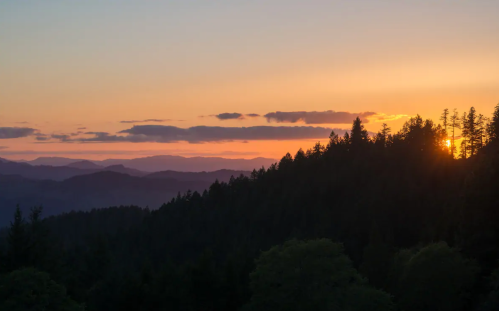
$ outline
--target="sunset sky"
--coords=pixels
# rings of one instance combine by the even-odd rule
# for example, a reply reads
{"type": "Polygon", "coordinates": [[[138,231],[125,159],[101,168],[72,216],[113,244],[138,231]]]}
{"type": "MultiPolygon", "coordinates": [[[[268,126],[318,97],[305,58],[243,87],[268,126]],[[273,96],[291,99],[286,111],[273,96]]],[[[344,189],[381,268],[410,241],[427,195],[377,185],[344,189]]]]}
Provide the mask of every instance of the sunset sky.
{"type": "Polygon", "coordinates": [[[61,156],[92,159],[125,158],[162,154],[189,156],[219,156],[235,158],[280,157],[289,151],[294,154],[298,148],[310,148],[316,140],[326,143],[331,129],[348,129],[356,116],[361,116],[368,130],[376,133],[385,121],[396,131],[411,116],[417,114],[437,120],[443,108],[457,108],[461,113],[473,105],[479,113],[490,115],[499,100],[499,0],[377,1],[369,0],[339,1],[205,1],[0,1],[0,157],[11,159],[31,159],[41,156],[61,156]]]}

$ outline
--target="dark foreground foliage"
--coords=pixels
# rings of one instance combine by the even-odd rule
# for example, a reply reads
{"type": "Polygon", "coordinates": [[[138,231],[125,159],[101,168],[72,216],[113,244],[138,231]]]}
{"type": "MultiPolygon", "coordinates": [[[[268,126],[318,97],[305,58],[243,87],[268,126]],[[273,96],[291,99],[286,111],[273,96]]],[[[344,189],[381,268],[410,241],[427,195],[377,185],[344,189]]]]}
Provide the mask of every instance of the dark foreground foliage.
{"type": "MultiPolygon", "coordinates": [[[[473,110],[461,117],[444,112],[441,126],[418,116],[410,119],[399,132],[392,134],[386,125],[375,137],[369,137],[359,119],[354,121],[351,132],[342,138],[332,133],[327,145],[316,144],[312,149],[285,155],[279,163],[252,173],[251,177],[232,178],[228,183],[214,183],[204,193],[188,192],[153,211],[136,207],[124,207],[70,213],[41,220],[39,209],[33,209],[27,221],[18,209],[3,245],[0,296],[12,292],[23,280],[34,279],[28,286],[51,285],[39,295],[49,296],[66,310],[212,310],[496,310],[499,305],[499,105],[490,121],[473,110]],[[458,157],[455,146],[455,130],[460,125],[464,137],[458,157]]],[[[17,290],[19,296],[10,308],[18,307],[30,299],[17,290]]]]}

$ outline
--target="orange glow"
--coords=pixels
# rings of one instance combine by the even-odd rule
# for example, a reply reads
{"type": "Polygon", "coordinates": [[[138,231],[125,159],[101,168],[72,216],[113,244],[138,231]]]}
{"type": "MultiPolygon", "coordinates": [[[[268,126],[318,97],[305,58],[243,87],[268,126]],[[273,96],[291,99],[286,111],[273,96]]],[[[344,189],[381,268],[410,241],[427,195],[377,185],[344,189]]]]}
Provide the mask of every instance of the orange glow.
{"type": "Polygon", "coordinates": [[[446,140],[446,144],[449,149],[451,146],[451,140],[447,139],[449,140],[446,140]]]}

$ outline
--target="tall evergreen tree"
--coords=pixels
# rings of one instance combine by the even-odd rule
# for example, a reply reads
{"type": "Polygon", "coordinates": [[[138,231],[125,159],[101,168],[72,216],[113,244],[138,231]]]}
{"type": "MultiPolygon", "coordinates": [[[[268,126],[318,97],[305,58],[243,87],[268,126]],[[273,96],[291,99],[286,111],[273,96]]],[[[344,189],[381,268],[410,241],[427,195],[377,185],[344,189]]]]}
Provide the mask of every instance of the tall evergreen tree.
{"type": "Polygon", "coordinates": [[[17,206],[14,214],[14,218],[10,225],[7,238],[7,248],[6,261],[9,271],[15,270],[24,267],[26,267],[29,261],[29,249],[28,245],[29,241],[26,223],[21,210],[19,206],[17,206]]]}
{"type": "Polygon", "coordinates": [[[361,149],[365,146],[366,146],[369,141],[369,137],[367,131],[362,123],[362,122],[358,116],[353,122],[350,138],[351,144],[353,150],[357,150],[361,149]]]}
{"type": "Polygon", "coordinates": [[[448,117],[449,113],[449,109],[447,108],[445,108],[440,118],[440,119],[442,122],[445,132],[447,133],[448,120],[450,119],[448,117]]]}
{"type": "Polygon", "coordinates": [[[477,138],[477,145],[478,149],[480,149],[486,144],[487,136],[487,129],[486,131],[487,123],[487,118],[481,114],[479,114],[477,118],[477,124],[476,128],[477,134],[476,132],[477,138]]]}
{"type": "Polygon", "coordinates": [[[498,138],[499,138],[499,105],[498,103],[495,107],[492,118],[489,125],[487,129],[490,140],[494,140],[498,138]]]}
{"type": "Polygon", "coordinates": [[[471,107],[467,115],[463,115],[463,119],[462,123],[463,127],[462,132],[466,142],[466,155],[472,156],[475,155],[480,147],[481,135],[479,128],[478,120],[478,116],[474,107],[471,107]]]}
{"type": "Polygon", "coordinates": [[[462,139],[460,149],[460,157],[464,159],[468,157],[469,152],[468,143],[469,135],[469,130],[468,117],[466,112],[463,112],[463,114],[460,121],[461,121],[461,133],[462,139]]]}
{"type": "Polygon", "coordinates": [[[456,152],[455,137],[455,135],[456,129],[460,129],[461,128],[460,121],[458,113],[456,109],[454,109],[453,113],[450,118],[450,126],[452,130],[451,142],[451,146],[450,151],[453,158],[456,152]]]}

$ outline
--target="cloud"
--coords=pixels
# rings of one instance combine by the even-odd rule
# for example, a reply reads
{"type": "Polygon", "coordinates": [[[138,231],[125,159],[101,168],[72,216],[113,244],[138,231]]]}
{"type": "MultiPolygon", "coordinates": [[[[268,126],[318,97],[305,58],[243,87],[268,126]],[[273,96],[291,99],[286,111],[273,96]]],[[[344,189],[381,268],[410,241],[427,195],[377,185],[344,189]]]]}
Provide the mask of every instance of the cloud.
{"type": "Polygon", "coordinates": [[[77,128],[77,130],[85,130],[88,128],[84,127],[81,127],[77,128]]]}
{"type": "Polygon", "coordinates": [[[72,135],[62,134],[53,134],[52,133],[51,138],[56,139],[57,139],[63,142],[68,141],[70,141],[72,135]]]}
{"type": "Polygon", "coordinates": [[[152,125],[136,125],[131,128],[117,133],[127,135],[112,135],[106,132],[87,132],[86,134],[95,136],[87,138],[74,138],[60,137],[60,142],[147,142],[170,143],[183,141],[191,143],[217,142],[238,141],[265,140],[285,140],[308,139],[322,138],[327,139],[332,130],[339,134],[343,134],[346,130],[320,127],[302,126],[291,127],[287,126],[276,127],[268,126],[240,127],[223,127],[201,126],[186,128],[180,128],[172,126],[152,125]]]}
{"type": "Polygon", "coordinates": [[[363,112],[359,113],[341,112],[337,112],[330,110],[321,112],[317,111],[305,112],[307,111],[283,112],[279,111],[268,113],[263,117],[267,118],[267,122],[286,123],[292,123],[303,122],[307,124],[350,124],[356,117],[360,117],[364,123],[369,123],[368,117],[375,115],[377,114],[374,112],[363,112]]]}
{"type": "Polygon", "coordinates": [[[143,120],[128,120],[120,121],[120,123],[128,124],[139,123],[162,123],[172,121],[182,121],[184,120],[180,120],[162,119],[147,119],[143,120]]]}
{"type": "Polygon", "coordinates": [[[242,114],[238,113],[222,113],[214,116],[220,120],[227,120],[240,119],[244,119],[244,117],[242,114]]]}
{"type": "Polygon", "coordinates": [[[0,150],[2,149],[6,149],[9,147],[5,146],[0,146],[0,150]]]}
{"type": "Polygon", "coordinates": [[[0,139],[9,139],[26,137],[34,134],[36,130],[32,128],[18,127],[0,127],[0,139]]]}
{"type": "Polygon", "coordinates": [[[373,116],[374,121],[377,122],[381,122],[392,121],[407,117],[409,116],[407,115],[402,114],[394,115],[389,115],[382,113],[377,113],[377,114],[373,116]]]}
{"type": "MultiPolygon", "coordinates": [[[[118,156],[123,155],[129,156],[133,155],[138,156],[165,155],[199,156],[257,156],[261,154],[259,152],[251,151],[246,152],[242,151],[241,152],[231,151],[209,152],[202,152],[194,150],[182,149],[171,149],[167,150],[163,149],[159,150],[89,150],[77,150],[72,149],[68,150],[10,150],[1,152],[4,155],[36,155],[34,156],[49,155],[53,156],[60,155],[76,155],[80,156],[89,155],[114,155],[118,156]]],[[[0,149],[8,148],[0,146],[0,149]]]]}
{"type": "MultiPolygon", "coordinates": [[[[243,120],[247,117],[251,118],[260,117],[260,115],[255,113],[245,114],[238,113],[234,112],[235,113],[222,113],[215,115],[211,115],[209,116],[215,117],[222,121],[227,120],[243,120]]],[[[198,116],[201,118],[202,118],[206,116],[198,116]]]]}
{"type": "Polygon", "coordinates": [[[24,121],[19,121],[21,122],[16,122],[16,124],[27,124],[30,122],[24,121]]]}
{"type": "Polygon", "coordinates": [[[36,140],[39,141],[47,141],[51,139],[51,136],[46,135],[41,133],[37,133],[35,134],[34,135],[36,140]]]}

